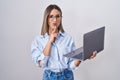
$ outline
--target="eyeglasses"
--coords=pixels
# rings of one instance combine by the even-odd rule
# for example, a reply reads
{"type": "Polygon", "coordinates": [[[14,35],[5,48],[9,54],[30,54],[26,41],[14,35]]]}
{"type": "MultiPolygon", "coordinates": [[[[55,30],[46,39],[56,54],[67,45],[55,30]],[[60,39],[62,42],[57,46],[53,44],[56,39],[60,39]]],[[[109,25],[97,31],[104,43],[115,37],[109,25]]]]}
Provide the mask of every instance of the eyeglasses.
{"type": "Polygon", "coordinates": [[[54,16],[53,15],[49,15],[48,18],[52,20],[57,19],[55,20],[60,20],[62,16],[58,15],[54,16]]]}

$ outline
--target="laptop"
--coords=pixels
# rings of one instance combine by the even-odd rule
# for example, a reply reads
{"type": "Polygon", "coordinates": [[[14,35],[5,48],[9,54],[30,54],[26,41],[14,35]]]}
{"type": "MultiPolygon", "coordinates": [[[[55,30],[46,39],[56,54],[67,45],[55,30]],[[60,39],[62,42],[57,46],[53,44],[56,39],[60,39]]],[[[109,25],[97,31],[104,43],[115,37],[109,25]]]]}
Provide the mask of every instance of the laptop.
{"type": "Polygon", "coordinates": [[[99,28],[84,34],[83,37],[83,47],[77,48],[79,49],[74,50],[71,52],[63,56],[65,56],[65,57],[78,59],[84,61],[89,58],[90,58],[90,57],[94,51],[97,51],[97,53],[102,52],[100,51],[104,50],[104,38],[105,30],[105,26],[104,26],[100,28],[99,28]]]}

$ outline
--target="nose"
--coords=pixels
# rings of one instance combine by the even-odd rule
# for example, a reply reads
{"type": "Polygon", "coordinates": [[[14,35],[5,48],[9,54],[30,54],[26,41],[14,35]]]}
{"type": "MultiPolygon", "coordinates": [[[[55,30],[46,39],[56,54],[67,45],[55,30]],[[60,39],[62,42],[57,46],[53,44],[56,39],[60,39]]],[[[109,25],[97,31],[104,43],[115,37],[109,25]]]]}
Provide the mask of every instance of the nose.
{"type": "Polygon", "coordinates": [[[53,21],[57,21],[57,18],[55,17],[54,16],[53,21]]]}

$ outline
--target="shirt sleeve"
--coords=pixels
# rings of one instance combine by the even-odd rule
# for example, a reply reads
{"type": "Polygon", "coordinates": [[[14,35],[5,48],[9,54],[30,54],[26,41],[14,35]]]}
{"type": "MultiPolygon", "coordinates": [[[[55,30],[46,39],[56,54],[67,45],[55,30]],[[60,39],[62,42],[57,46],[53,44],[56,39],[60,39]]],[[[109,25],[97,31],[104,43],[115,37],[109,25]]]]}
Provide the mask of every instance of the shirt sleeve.
{"type": "Polygon", "coordinates": [[[40,46],[40,44],[37,40],[36,38],[35,41],[34,39],[31,45],[31,47],[32,59],[35,63],[38,67],[39,66],[38,61],[41,60],[42,62],[42,66],[40,67],[44,67],[43,68],[47,66],[47,62],[49,58],[49,56],[45,56],[43,53],[43,49],[41,44],[40,46]]]}
{"type": "Polygon", "coordinates": [[[71,58],[69,60],[69,68],[73,70],[77,69],[79,66],[76,66],[74,63],[75,59],[71,58]]]}
{"type": "MultiPolygon", "coordinates": [[[[69,68],[73,70],[78,68],[79,67],[74,64],[74,61],[77,59],[69,58],[68,63],[69,68]]],[[[75,44],[73,39],[72,38],[69,44],[70,48],[71,46],[71,51],[75,50],[76,49],[75,44]]]]}

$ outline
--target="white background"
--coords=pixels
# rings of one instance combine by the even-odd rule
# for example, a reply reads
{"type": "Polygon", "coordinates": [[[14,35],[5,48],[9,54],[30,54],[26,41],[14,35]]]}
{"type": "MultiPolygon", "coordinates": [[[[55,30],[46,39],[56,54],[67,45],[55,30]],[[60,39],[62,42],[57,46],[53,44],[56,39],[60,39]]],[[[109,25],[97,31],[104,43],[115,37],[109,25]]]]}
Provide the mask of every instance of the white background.
{"type": "Polygon", "coordinates": [[[119,71],[120,65],[119,59],[120,55],[120,42],[119,44],[120,38],[120,0],[68,0],[0,0],[0,80],[41,80],[42,78],[43,70],[35,66],[35,65],[31,58],[31,53],[30,49],[32,40],[33,40],[36,35],[40,34],[42,22],[43,20],[43,14],[46,7],[50,4],[56,4],[62,9],[63,15],[63,25],[66,32],[73,36],[75,43],[77,48],[82,46],[83,44],[83,39],[82,41],[83,34],[97,28],[104,26],[106,26],[105,35],[105,49],[92,60],[88,60],[82,63],[81,64],[78,68],[78,69],[74,70],[74,74],[75,80],[120,80],[120,69],[119,71]]]}

